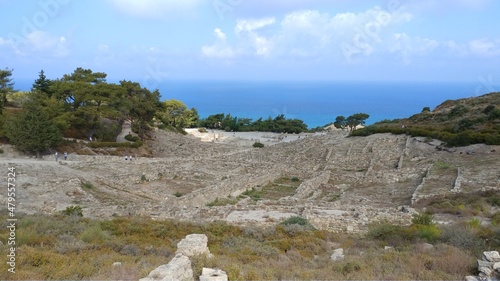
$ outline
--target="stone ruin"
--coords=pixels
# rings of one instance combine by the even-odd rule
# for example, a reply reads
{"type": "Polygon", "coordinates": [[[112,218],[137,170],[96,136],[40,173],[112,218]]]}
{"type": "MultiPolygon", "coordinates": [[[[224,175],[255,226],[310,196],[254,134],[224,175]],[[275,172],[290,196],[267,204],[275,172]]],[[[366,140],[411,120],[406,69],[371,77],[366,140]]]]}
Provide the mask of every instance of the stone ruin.
{"type": "Polygon", "coordinates": [[[489,251],[483,253],[483,256],[481,260],[478,260],[478,266],[479,276],[466,276],[465,279],[467,281],[496,281],[500,280],[500,255],[498,251],[489,251]]]}
{"type": "MultiPolygon", "coordinates": [[[[204,255],[208,257],[213,257],[209,250],[207,245],[208,239],[206,235],[202,234],[193,234],[188,235],[177,244],[177,249],[175,257],[167,264],[162,265],[151,271],[147,277],[140,279],[140,281],[193,281],[195,280],[190,258],[195,256],[204,255]]],[[[228,281],[227,273],[219,269],[215,269],[203,268],[202,274],[199,278],[200,281],[228,281]]]]}

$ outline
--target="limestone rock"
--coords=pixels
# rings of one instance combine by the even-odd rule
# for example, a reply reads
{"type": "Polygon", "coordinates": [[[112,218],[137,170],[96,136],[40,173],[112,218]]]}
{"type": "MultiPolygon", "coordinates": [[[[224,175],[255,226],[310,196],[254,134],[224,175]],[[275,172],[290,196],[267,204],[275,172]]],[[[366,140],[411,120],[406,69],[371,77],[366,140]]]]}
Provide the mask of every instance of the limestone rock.
{"type": "Polygon", "coordinates": [[[334,250],[333,254],[331,256],[331,260],[334,261],[339,261],[344,259],[344,256],[343,249],[341,248],[334,250]]]}
{"type": "Polygon", "coordinates": [[[139,281],[180,281],[178,280],[187,281],[194,281],[193,273],[191,265],[191,262],[188,257],[182,254],[177,254],[168,264],[162,265],[151,271],[149,275],[145,278],[140,279],[139,281]]]}
{"type": "Polygon", "coordinates": [[[206,255],[210,257],[212,256],[207,245],[208,239],[207,235],[201,234],[189,234],[177,244],[177,249],[176,254],[182,254],[188,257],[191,257],[199,255],[206,255]]]}
{"type": "Polygon", "coordinates": [[[420,248],[423,250],[432,250],[434,247],[434,245],[427,243],[422,243],[421,245],[420,243],[420,248]]]}
{"type": "Polygon", "coordinates": [[[500,262],[496,262],[493,266],[493,269],[499,272],[500,272],[500,262]]]}
{"type": "Polygon", "coordinates": [[[480,279],[478,277],[474,276],[466,276],[465,279],[465,281],[480,281],[480,279]]]}
{"type": "Polygon", "coordinates": [[[483,260],[491,262],[500,262],[500,255],[498,251],[490,251],[488,252],[484,252],[483,255],[483,260]]]}
{"type": "Polygon", "coordinates": [[[480,272],[481,273],[482,273],[486,276],[490,276],[492,275],[494,271],[489,267],[480,267],[482,268],[478,268],[480,272]]]}
{"type": "Polygon", "coordinates": [[[219,269],[202,268],[202,274],[199,278],[200,281],[228,281],[228,278],[227,273],[219,269]]]}

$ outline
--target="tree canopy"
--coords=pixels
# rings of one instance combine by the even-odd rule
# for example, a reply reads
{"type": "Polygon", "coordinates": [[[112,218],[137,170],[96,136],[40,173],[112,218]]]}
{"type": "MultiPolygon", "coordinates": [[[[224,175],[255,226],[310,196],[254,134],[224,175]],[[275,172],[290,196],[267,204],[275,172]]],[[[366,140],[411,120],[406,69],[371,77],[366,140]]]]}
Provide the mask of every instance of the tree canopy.
{"type": "Polygon", "coordinates": [[[11,78],[13,70],[7,68],[3,70],[0,69],[0,114],[7,102],[7,94],[14,91],[13,88],[14,82],[12,82],[12,78],[11,78]]]}
{"type": "Polygon", "coordinates": [[[355,130],[357,126],[361,125],[365,125],[366,119],[368,119],[369,115],[365,113],[357,113],[345,118],[347,117],[341,116],[337,116],[335,122],[333,123],[336,128],[341,129],[349,128],[351,132],[355,130]]]}

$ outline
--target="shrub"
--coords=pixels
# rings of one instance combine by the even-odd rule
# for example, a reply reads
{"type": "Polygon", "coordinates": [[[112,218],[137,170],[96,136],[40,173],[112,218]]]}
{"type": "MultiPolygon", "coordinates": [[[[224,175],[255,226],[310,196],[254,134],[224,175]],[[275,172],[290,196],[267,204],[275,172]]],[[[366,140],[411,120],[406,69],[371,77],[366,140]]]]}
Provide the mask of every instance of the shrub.
{"type": "Polygon", "coordinates": [[[134,136],[130,134],[129,134],[125,136],[125,139],[129,141],[134,142],[138,141],[141,139],[137,136],[134,136]]]}
{"type": "Polygon", "coordinates": [[[283,221],[281,224],[286,226],[289,225],[297,224],[298,225],[305,226],[309,225],[309,221],[307,219],[297,216],[293,216],[283,221]]]}
{"type": "Polygon", "coordinates": [[[0,154],[3,154],[4,152],[4,150],[2,149],[0,149],[0,154]]]}
{"type": "Polygon", "coordinates": [[[463,105],[460,104],[460,105],[455,106],[450,112],[448,115],[449,118],[451,119],[457,117],[463,116],[464,115],[469,111],[467,107],[463,105]]]}
{"type": "Polygon", "coordinates": [[[205,128],[200,128],[199,127],[198,132],[203,133],[208,133],[207,129],[205,128]]]}
{"type": "Polygon", "coordinates": [[[434,225],[434,217],[432,214],[428,213],[417,213],[419,214],[414,214],[412,217],[412,224],[417,225],[430,226],[434,225]]]}
{"type": "Polygon", "coordinates": [[[63,214],[69,216],[77,216],[82,217],[83,215],[82,208],[79,206],[69,206],[64,210],[62,212],[63,214]]]}
{"type": "Polygon", "coordinates": [[[117,148],[120,147],[124,147],[137,148],[142,146],[143,144],[143,142],[139,140],[133,143],[125,142],[121,143],[115,142],[90,142],[86,145],[89,147],[94,148],[104,148],[113,147],[117,148]]]}
{"type": "Polygon", "coordinates": [[[88,182],[82,182],[81,185],[82,188],[87,189],[93,189],[94,187],[92,183],[88,182]]]}
{"type": "Polygon", "coordinates": [[[457,247],[468,250],[474,250],[480,252],[484,245],[484,241],[477,236],[473,230],[469,227],[465,225],[460,225],[458,226],[452,226],[443,228],[441,239],[445,242],[457,247]]]}
{"type": "Polygon", "coordinates": [[[297,177],[292,177],[291,180],[293,182],[298,182],[301,180],[297,177]]]}
{"type": "Polygon", "coordinates": [[[263,148],[264,146],[265,145],[259,142],[255,142],[253,145],[254,148],[263,148]]]}
{"type": "Polygon", "coordinates": [[[407,233],[403,227],[396,225],[391,224],[387,222],[383,222],[370,225],[368,231],[367,236],[372,239],[383,241],[388,244],[393,245],[399,244],[405,241],[409,238],[407,233]]]}
{"type": "Polygon", "coordinates": [[[108,239],[110,237],[109,236],[106,232],[102,230],[99,224],[98,224],[91,226],[84,231],[80,236],[81,240],[87,243],[93,243],[102,242],[108,239]]]}
{"type": "Polygon", "coordinates": [[[495,213],[491,218],[493,220],[491,221],[492,225],[496,226],[499,225],[500,225],[500,212],[495,213]]]}
{"type": "Polygon", "coordinates": [[[251,198],[256,201],[260,200],[262,196],[262,192],[253,188],[251,189],[246,191],[242,193],[242,195],[247,196],[251,198]]]}
{"type": "Polygon", "coordinates": [[[411,234],[415,237],[426,240],[428,242],[433,242],[437,241],[441,234],[441,231],[437,226],[433,225],[422,225],[418,224],[420,225],[414,225],[410,228],[411,234]]]}
{"type": "Polygon", "coordinates": [[[183,195],[184,194],[178,191],[174,193],[174,196],[178,197],[182,197],[183,195]]]}

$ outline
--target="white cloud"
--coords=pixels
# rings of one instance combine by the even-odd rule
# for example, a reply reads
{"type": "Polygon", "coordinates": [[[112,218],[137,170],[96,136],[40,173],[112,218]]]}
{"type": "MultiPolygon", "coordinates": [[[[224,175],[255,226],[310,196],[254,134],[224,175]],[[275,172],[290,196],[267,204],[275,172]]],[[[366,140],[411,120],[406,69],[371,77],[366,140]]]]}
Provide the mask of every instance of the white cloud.
{"type": "Polygon", "coordinates": [[[238,20],[235,29],[235,34],[239,34],[243,32],[252,32],[267,26],[272,25],[276,22],[276,18],[264,18],[262,19],[242,20],[243,19],[238,20]]]}
{"type": "Polygon", "coordinates": [[[17,56],[29,57],[32,56],[61,58],[67,57],[70,53],[67,39],[63,36],[57,36],[41,31],[35,31],[28,34],[24,37],[18,37],[15,42],[12,38],[7,40],[0,38],[0,46],[5,46],[17,56]]]}
{"type": "Polygon", "coordinates": [[[214,31],[214,32],[216,36],[220,41],[224,41],[225,42],[227,38],[226,34],[224,34],[220,28],[216,28],[214,31]]]}
{"type": "Polygon", "coordinates": [[[272,36],[267,37],[261,34],[264,28],[273,26],[276,22],[275,18],[267,17],[269,18],[255,19],[242,19],[238,20],[235,29],[235,33],[246,47],[251,49],[243,53],[251,53],[258,56],[269,56],[273,49],[273,45],[274,45],[272,36]]]}
{"type": "Polygon", "coordinates": [[[493,57],[500,56],[500,39],[494,40],[484,38],[482,39],[474,40],[470,42],[469,43],[469,48],[472,54],[475,55],[483,57],[493,57]]]}
{"type": "Polygon", "coordinates": [[[176,13],[180,11],[184,11],[192,9],[202,2],[201,0],[181,0],[183,1],[175,0],[107,0],[118,9],[123,12],[130,15],[145,18],[162,18],[167,14],[171,15],[176,13]]]}
{"type": "Polygon", "coordinates": [[[234,57],[235,53],[231,47],[226,42],[227,38],[226,34],[219,28],[214,29],[214,34],[217,40],[212,45],[208,45],[202,46],[201,50],[203,56],[211,58],[230,58],[234,57]]]}
{"type": "Polygon", "coordinates": [[[393,35],[393,39],[389,41],[387,47],[390,52],[394,54],[399,54],[399,57],[406,63],[411,63],[412,58],[426,56],[430,54],[440,47],[447,47],[447,42],[439,42],[435,40],[427,38],[415,37],[410,36],[405,33],[397,33],[393,35]]]}

